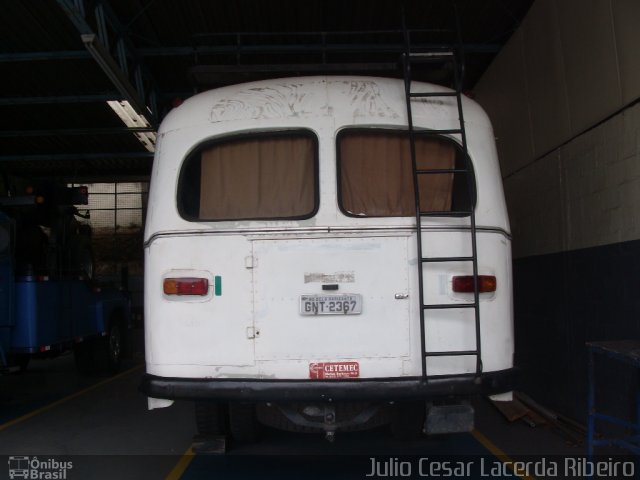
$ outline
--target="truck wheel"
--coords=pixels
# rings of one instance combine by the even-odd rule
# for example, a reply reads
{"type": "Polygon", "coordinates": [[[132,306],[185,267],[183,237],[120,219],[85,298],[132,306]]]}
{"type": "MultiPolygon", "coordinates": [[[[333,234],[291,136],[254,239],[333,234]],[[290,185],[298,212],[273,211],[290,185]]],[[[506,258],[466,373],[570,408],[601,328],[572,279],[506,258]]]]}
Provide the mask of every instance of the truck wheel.
{"type": "Polygon", "coordinates": [[[255,404],[238,403],[232,402],[229,405],[229,430],[232,437],[237,443],[253,443],[257,441],[259,426],[256,416],[255,404]]]}
{"type": "Polygon", "coordinates": [[[119,322],[112,322],[109,332],[106,338],[107,346],[107,368],[108,372],[113,374],[118,372],[121,366],[123,341],[122,334],[119,322]]]}
{"type": "Polygon", "coordinates": [[[425,420],[426,410],[425,402],[421,401],[415,402],[396,402],[392,407],[390,427],[393,437],[400,440],[411,440],[418,439],[422,433],[425,420]]]}
{"type": "Polygon", "coordinates": [[[18,366],[19,370],[21,373],[25,372],[30,361],[31,357],[29,354],[10,354],[8,360],[8,364],[18,366]]]}
{"type": "Polygon", "coordinates": [[[26,371],[31,358],[30,355],[20,355],[18,358],[17,362],[19,369],[20,372],[24,372],[26,371]]]}
{"type": "Polygon", "coordinates": [[[76,343],[73,348],[76,366],[78,371],[83,374],[88,374],[93,372],[95,366],[94,363],[94,341],[85,341],[80,343],[76,343]]]}
{"type": "Polygon", "coordinates": [[[98,372],[103,373],[113,374],[117,373],[120,369],[122,359],[123,347],[122,329],[120,322],[116,319],[111,321],[107,335],[103,337],[96,339],[93,344],[94,348],[92,352],[94,364],[93,369],[98,372]]]}
{"type": "Polygon", "coordinates": [[[227,432],[227,422],[228,418],[227,405],[219,402],[195,401],[195,417],[197,433],[204,436],[219,435],[225,435],[227,432]]]}

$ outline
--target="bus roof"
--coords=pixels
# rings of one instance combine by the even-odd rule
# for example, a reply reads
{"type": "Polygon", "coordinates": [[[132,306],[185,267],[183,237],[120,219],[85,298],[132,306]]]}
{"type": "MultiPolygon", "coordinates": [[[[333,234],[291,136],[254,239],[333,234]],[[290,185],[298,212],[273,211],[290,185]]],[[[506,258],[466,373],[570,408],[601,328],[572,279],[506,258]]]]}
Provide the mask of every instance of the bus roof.
{"type": "MultiPolygon", "coordinates": [[[[194,95],[168,114],[160,127],[154,163],[145,235],[145,241],[158,232],[173,230],[208,230],[214,225],[206,222],[190,222],[180,217],[176,205],[176,193],[181,165],[190,152],[205,142],[232,135],[265,131],[302,129],[313,131],[320,140],[321,163],[335,160],[335,136],[340,130],[348,128],[376,128],[407,129],[407,110],[403,79],[350,76],[314,76],[266,80],[229,86],[194,95]]],[[[510,231],[494,137],[488,116],[476,102],[464,96],[462,100],[468,150],[474,166],[477,194],[476,217],[478,225],[510,231]]],[[[460,128],[456,96],[418,98],[411,104],[415,129],[438,130],[455,130],[460,128]]],[[[318,216],[308,220],[220,222],[215,223],[216,228],[262,227],[277,225],[307,224],[328,225],[338,220],[346,225],[366,223],[367,219],[336,217],[321,206],[318,216]]],[[[412,92],[452,92],[444,87],[415,81],[412,85],[412,92]]],[[[381,225],[412,222],[410,218],[398,220],[391,217],[374,220],[381,225]]],[[[448,218],[447,223],[458,224],[462,219],[448,218]]],[[[460,135],[447,135],[460,142],[460,135]]],[[[443,222],[437,219],[432,221],[438,225],[443,222]]],[[[326,205],[336,201],[325,199],[326,205]]]]}
{"type": "MultiPolygon", "coordinates": [[[[242,129],[245,122],[249,128],[258,124],[274,126],[278,121],[284,122],[293,119],[306,124],[306,120],[321,124],[323,118],[337,126],[345,125],[384,124],[388,126],[406,126],[407,122],[404,81],[400,79],[351,76],[313,76],[272,79],[228,86],[194,95],[177,108],[170,112],[163,122],[160,133],[176,129],[193,127],[205,124],[233,123],[236,128],[242,129]]],[[[458,116],[456,97],[432,97],[412,101],[413,120],[416,127],[439,129],[446,128],[457,128],[458,116]]],[[[463,108],[467,129],[470,125],[490,127],[490,122],[486,114],[476,102],[463,95],[463,108]]],[[[448,88],[428,83],[412,82],[412,92],[451,92],[448,88]]]]}

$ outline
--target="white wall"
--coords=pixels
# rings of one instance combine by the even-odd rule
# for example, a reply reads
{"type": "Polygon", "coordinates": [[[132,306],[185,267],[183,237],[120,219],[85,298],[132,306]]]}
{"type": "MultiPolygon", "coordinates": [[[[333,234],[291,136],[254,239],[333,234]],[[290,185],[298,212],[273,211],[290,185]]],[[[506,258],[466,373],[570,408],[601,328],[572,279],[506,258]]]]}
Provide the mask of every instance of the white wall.
{"type": "Polygon", "coordinates": [[[640,217],[635,213],[640,200],[640,106],[632,106],[592,130],[584,132],[640,97],[640,0],[536,0],[521,26],[498,56],[475,88],[476,98],[487,111],[494,124],[514,239],[514,257],[522,257],[640,239],[640,217]]]}
{"type": "Polygon", "coordinates": [[[505,190],[514,240],[514,258],[571,250],[640,239],[640,103],[615,117],[506,178],[505,190]]]}

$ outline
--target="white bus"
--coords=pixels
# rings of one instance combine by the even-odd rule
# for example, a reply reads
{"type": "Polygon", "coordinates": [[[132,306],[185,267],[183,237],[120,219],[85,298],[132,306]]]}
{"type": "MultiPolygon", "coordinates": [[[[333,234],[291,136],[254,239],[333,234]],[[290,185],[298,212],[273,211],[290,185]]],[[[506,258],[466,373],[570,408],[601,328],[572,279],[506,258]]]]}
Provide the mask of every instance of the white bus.
{"type": "Polygon", "coordinates": [[[388,423],[401,436],[469,430],[473,423],[473,410],[463,401],[471,395],[492,395],[512,391],[514,377],[510,232],[493,133],[488,117],[475,102],[436,85],[414,82],[412,89],[439,95],[410,100],[411,129],[403,80],[367,77],[318,76],[261,81],[225,87],[196,95],[169,113],[161,125],[152,173],[145,234],[145,309],[146,373],[141,384],[152,408],[167,407],[176,399],[195,400],[198,429],[204,434],[229,434],[239,441],[254,440],[259,423],[297,431],[323,431],[331,440],[336,431],[361,429],[388,423]],[[465,112],[462,130],[457,101],[465,112]]]}

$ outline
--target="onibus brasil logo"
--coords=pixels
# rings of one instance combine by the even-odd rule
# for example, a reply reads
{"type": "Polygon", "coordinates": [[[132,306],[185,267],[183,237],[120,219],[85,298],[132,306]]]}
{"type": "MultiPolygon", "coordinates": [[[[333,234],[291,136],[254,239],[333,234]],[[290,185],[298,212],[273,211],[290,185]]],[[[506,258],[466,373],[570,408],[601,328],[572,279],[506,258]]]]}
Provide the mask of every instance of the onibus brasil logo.
{"type": "Polygon", "coordinates": [[[67,471],[73,468],[72,461],[61,461],[49,458],[41,460],[37,457],[21,456],[10,456],[8,462],[9,476],[10,480],[17,479],[50,480],[64,480],[68,478],[67,471]]]}

